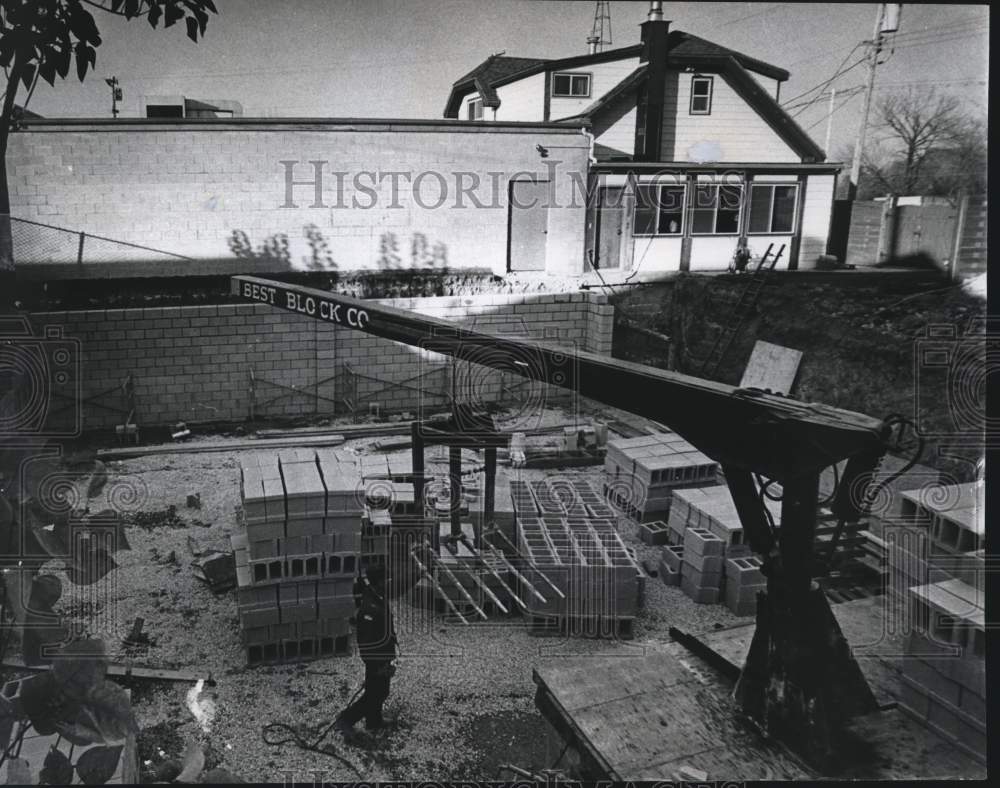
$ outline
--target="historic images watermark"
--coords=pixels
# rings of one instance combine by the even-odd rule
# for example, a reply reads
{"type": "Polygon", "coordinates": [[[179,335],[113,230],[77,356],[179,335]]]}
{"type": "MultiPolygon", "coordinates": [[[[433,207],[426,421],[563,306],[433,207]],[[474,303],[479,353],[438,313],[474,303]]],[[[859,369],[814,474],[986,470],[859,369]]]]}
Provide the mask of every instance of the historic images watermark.
{"type": "MultiPolygon", "coordinates": [[[[682,170],[664,169],[638,173],[631,170],[625,174],[626,189],[595,189],[583,171],[567,166],[561,160],[546,160],[541,169],[515,171],[425,170],[335,169],[328,160],[305,160],[285,159],[278,162],[282,166],[283,192],[277,206],[284,209],[300,208],[346,210],[404,210],[414,206],[424,210],[504,209],[509,206],[517,209],[618,208],[631,195],[638,195],[645,207],[666,210],[676,207],[677,192],[659,186],[683,186],[690,177],[682,170]],[[525,196],[510,188],[511,182],[547,183],[547,188],[525,196]]],[[[725,208],[737,209],[745,197],[740,186],[745,183],[743,174],[735,171],[714,172],[704,185],[734,187],[720,192],[725,208]]],[[[717,195],[710,189],[692,189],[687,201],[691,208],[714,208],[717,195]]]]}

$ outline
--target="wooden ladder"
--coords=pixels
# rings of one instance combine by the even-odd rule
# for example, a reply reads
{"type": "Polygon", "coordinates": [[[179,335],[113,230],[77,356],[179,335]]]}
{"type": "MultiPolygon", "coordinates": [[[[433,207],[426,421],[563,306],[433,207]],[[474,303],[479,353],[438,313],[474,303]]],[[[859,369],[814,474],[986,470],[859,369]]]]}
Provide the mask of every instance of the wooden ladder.
{"type": "Polygon", "coordinates": [[[775,244],[771,243],[749,276],[749,280],[730,314],[728,323],[722,327],[709,353],[704,360],[698,372],[700,377],[714,377],[739,331],[753,311],[766,282],[767,276],[773,269],[784,253],[786,244],[782,244],[775,255],[770,255],[775,244]]]}

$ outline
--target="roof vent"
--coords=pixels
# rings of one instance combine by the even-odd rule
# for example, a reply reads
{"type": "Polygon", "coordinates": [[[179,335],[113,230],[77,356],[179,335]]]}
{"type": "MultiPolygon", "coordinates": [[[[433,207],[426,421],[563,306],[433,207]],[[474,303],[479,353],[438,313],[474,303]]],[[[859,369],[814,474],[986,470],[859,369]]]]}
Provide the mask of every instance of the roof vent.
{"type": "Polygon", "coordinates": [[[663,21],[662,0],[651,0],[648,16],[648,21],[663,21]]]}

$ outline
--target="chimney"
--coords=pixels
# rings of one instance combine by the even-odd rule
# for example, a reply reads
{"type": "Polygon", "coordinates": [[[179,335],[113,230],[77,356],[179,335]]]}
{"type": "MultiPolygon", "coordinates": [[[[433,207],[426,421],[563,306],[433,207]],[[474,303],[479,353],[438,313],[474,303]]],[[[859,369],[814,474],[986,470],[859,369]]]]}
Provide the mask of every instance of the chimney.
{"type": "Polygon", "coordinates": [[[662,123],[667,66],[668,40],[670,22],[663,19],[662,4],[659,0],[651,0],[647,21],[641,24],[641,36],[642,50],[639,61],[647,67],[645,124],[643,136],[637,135],[637,139],[644,139],[644,150],[636,150],[636,159],[642,161],[658,161],[660,156],[662,123]]]}
{"type": "Polygon", "coordinates": [[[588,53],[592,55],[598,53],[598,46],[600,39],[596,36],[592,35],[588,36],[586,40],[588,45],[588,53]]]}

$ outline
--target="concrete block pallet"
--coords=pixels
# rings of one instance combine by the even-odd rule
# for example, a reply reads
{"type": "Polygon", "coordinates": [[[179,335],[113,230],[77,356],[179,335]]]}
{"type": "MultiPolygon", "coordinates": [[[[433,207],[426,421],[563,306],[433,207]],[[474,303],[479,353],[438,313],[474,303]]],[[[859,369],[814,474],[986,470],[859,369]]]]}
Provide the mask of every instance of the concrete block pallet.
{"type": "Polygon", "coordinates": [[[522,594],[528,606],[528,613],[536,616],[622,619],[634,617],[638,611],[640,595],[639,580],[641,571],[611,521],[584,518],[550,517],[522,518],[519,523],[519,552],[535,566],[565,595],[564,599],[553,593],[546,594],[547,583],[537,577],[533,582],[547,599],[543,604],[531,593],[522,594]]]}
{"type": "Polygon", "coordinates": [[[716,483],[718,474],[718,465],[678,435],[668,432],[609,441],[604,466],[605,474],[604,495],[615,506],[621,509],[630,517],[639,521],[651,520],[658,515],[668,516],[673,495],[677,489],[716,483]]]}
{"type": "Polygon", "coordinates": [[[986,689],[984,596],[982,591],[956,578],[909,588],[909,599],[917,625],[906,641],[906,655],[901,662],[899,704],[913,716],[982,762],[986,760],[986,689]]]}
{"type": "Polygon", "coordinates": [[[353,456],[333,449],[281,449],[277,454],[255,453],[242,462],[241,483],[245,527],[231,537],[237,572],[237,599],[243,641],[249,665],[317,658],[350,653],[350,630],[347,621],[354,613],[353,585],[361,564],[361,532],[364,501],[359,470],[353,456]]]}

